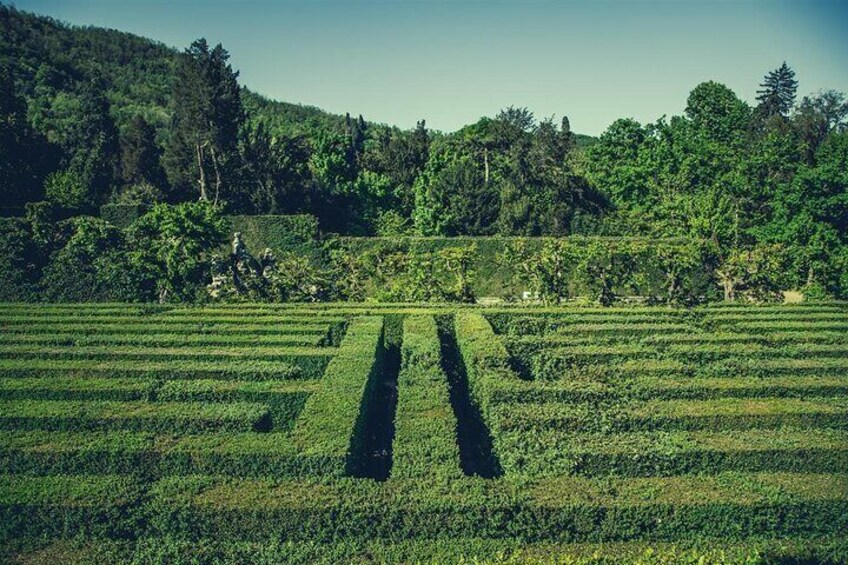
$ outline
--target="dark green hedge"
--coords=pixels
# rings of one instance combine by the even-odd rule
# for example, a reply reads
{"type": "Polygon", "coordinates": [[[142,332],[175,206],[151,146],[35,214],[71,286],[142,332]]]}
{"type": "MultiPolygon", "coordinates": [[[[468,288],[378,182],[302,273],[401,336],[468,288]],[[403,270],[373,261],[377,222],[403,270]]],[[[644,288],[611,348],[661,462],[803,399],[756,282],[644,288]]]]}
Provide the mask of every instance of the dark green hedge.
{"type": "Polygon", "coordinates": [[[315,243],[318,238],[318,222],[314,216],[304,214],[302,215],[236,215],[227,217],[230,225],[230,240],[233,232],[239,232],[249,251],[255,256],[259,256],[266,248],[270,248],[274,253],[289,252],[296,252],[311,255],[315,249],[315,243]]]}
{"type": "Polygon", "coordinates": [[[554,563],[577,565],[716,564],[767,563],[836,565],[848,562],[848,542],[838,536],[793,537],[776,539],[765,537],[718,543],[710,539],[669,542],[565,543],[538,542],[531,543],[515,538],[500,539],[466,538],[394,540],[345,540],[324,544],[310,542],[268,541],[263,543],[214,539],[191,541],[168,537],[148,537],[133,541],[73,539],[27,547],[15,555],[22,562],[67,563],[81,561],[87,563],[247,563],[258,565],[335,565],[362,561],[364,555],[373,563],[484,563],[491,565],[550,565],[554,563]]]}
{"type": "Polygon", "coordinates": [[[53,536],[71,536],[81,534],[93,536],[129,537],[137,533],[140,523],[138,509],[142,499],[142,487],[134,478],[126,476],[66,476],[32,477],[8,475],[0,475],[0,548],[14,540],[53,536]]]}

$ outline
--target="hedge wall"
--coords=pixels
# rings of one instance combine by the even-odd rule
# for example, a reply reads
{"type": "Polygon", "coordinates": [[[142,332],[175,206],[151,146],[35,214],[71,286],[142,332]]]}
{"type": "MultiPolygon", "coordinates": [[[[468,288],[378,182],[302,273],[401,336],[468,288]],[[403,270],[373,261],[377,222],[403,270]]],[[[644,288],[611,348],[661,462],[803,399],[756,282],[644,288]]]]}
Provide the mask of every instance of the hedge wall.
{"type": "MultiPolygon", "coordinates": [[[[351,257],[359,257],[369,251],[383,247],[407,251],[414,249],[420,252],[436,252],[442,249],[475,246],[476,250],[470,269],[473,273],[471,286],[475,297],[519,297],[526,288],[514,281],[515,268],[502,258],[510,245],[520,241],[524,241],[527,253],[537,253],[547,243],[561,238],[539,237],[503,237],[499,236],[485,237],[338,237],[339,243],[350,251],[351,257]]],[[[676,240],[659,240],[648,238],[571,236],[565,239],[576,243],[600,240],[612,242],[617,241],[653,243],[659,241],[671,242],[676,240]]]]}
{"type": "Polygon", "coordinates": [[[304,214],[300,215],[235,215],[227,217],[231,227],[231,232],[241,232],[242,238],[248,249],[253,255],[258,256],[265,248],[269,248],[275,253],[290,251],[311,254],[318,237],[318,222],[314,216],[304,214]]]}

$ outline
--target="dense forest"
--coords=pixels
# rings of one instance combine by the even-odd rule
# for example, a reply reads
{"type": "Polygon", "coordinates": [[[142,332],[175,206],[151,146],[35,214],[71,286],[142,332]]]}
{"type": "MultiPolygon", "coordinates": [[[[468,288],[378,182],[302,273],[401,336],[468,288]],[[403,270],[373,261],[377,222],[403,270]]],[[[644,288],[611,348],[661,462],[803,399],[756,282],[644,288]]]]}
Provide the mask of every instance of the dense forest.
{"type": "Polygon", "coordinates": [[[781,286],[843,297],[848,291],[848,103],[842,93],[830,90],[799,97],[795,72],[785,63],[750,82],[761,85],[753,107],[721,83],[707,81],[693,87],[683,114],[644,125],[628,118],[617,120],[597,139],[572,133],[568,119],[538,118],[519,104],[448,134],[429,130],[423,118],[411,131],[374,123],[357,114],[335,115],[313,108],[268,100],[241,86],[224,47],[199,39],[182,51],[123,32],[67,25],[0,5],[0,202],[9,215],[25,213],[36,235],[41,221],[97,215],[101,205],[206,202],[217,211],[232,214],[312,214],[323,232],[353,235],[496,236],[639,236],[649,238],[690,238],[709,243],[726,272],[743,270],[748,277],[762,267],[781,272],[781,286]]]}

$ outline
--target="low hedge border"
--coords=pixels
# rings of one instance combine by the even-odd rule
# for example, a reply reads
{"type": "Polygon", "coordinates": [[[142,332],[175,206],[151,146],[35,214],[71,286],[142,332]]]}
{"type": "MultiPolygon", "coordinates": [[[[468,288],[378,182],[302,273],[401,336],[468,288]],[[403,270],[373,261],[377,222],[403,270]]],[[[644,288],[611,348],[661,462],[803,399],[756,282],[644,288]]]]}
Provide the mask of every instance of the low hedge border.
{"type": "Polygon", "coordinates": [[[414,315],[405,317],[403,324],[403,340],[401,348],[401,368],[398,378],[398,395],[393,446],[392,478],[428,478],[436,480],[458,479],[462,476],[457,438],[457,421],[451,405],[447,378],[441,367],[441,349],[436,322],[433,316],[414,315]]]}
{"type": "Polygon", "coordinates": [[[0,401],[0,429],[11,430],[52,430],[61,431],[80,430],[129,429],[145,431],[184,432],[198,432],[208,430],[254,431],[269,431],[271,424],[271,417],[267,405],[243,402],[224,404],[161,402],[73,401],[31,400],[10,401],[0,401]]]}

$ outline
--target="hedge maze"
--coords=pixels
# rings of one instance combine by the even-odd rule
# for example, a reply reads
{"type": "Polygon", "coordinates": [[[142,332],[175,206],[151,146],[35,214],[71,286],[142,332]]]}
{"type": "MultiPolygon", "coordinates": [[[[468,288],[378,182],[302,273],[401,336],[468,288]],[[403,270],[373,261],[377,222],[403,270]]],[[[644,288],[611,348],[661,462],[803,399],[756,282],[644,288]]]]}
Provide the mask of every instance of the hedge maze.
{"type": "Polygon", "coordinates": [[[213,307],[166,307],[119,304],[4,304],[0,313],[0,560],[15,562],[216,562],[290,563],[503,561],[508,562],[725,562],[782,560],[845,563],[848,553],[848,304],[831,302],[778,306],[715,305],[691,310],[647,307],[416,307],[386,304],[266,305],[243,304],[213,307]]]}

